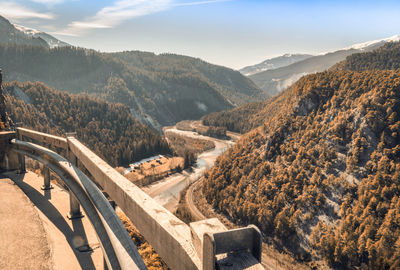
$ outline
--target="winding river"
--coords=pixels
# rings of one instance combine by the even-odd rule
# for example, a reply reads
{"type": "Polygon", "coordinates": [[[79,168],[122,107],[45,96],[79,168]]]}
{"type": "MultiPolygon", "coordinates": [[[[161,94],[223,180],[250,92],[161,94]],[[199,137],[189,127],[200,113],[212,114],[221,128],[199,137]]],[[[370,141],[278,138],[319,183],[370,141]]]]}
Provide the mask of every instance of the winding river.
{"type": "Polygon", "coordinates": [[[195,167],[190,172],[186,170],[181,173],[178,173],[165,178],[153,184],[143,188],[144,191],[167,209],[172,212],[175,210],[178,204],[180,196],[180,192],[201,177],[206,169],[212,167],[217,157],[227,150],[230,147],[235,143],[230,140],[223,140],[201,135],[195,132],[179,130],[173,127],[164,130],[165,133],[172,132],[189,137],[213,141],[215,145],[214,149],[202,153],[198,156],[195,167]]]}

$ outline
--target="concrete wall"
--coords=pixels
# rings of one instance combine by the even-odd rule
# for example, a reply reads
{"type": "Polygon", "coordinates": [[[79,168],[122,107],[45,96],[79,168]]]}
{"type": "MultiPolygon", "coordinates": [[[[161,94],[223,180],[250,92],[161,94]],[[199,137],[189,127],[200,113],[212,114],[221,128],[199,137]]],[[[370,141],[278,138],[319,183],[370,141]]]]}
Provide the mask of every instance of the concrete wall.
{"type": "Polygon", "coordinates": [[[9,151],[10,145],[10,141],[16,136],[15,132],[9,131],[2,131],[4,132],[0,132],[0,170],[15,170],[19,169],[19,164],[18,155],[14,153],[9,151]]]}

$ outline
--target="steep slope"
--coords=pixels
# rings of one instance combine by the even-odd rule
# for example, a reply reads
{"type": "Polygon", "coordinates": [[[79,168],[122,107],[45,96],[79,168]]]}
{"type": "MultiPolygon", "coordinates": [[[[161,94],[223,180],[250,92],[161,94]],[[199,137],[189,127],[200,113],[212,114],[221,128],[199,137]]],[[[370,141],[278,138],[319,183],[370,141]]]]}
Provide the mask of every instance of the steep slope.
{"type": "Polygon", "coordinates": [[[77,132],[77,137],[90,147],[93,151],[114,166],[125,165],[133,161],[160,153],[170,153],[170,149],[165,139],[148,127],[135,120],[130,113],[129,108],[121,104],[113,104],[83,95],[73,95],[52,89],[41,83],[23,83],[14,82],[6,84],[8,110],[12,119],[16,122],[22,122],[24,126],[40,131],[55,134],[62,135],[68,132],[77,132]]]}
{"type": "Polygon", "coordinates": [[[208,113],[231,108],[238,104],[266,98],[262,90],[255,86],[253,82],[236,71],[230,69],[209,64],[197,59],[175,55],[158,55],[143,52],[101,53],[90,50],[68,47],[49,49],[44,48],[9,45],[0,45],[0,65],[8,72],[4,75],[7,80],[30,81],[40,81],[58,89],[66,90],[75,93],[87,93],[114,102],[120,102],[130,107],[133,114],[143,122],[147,122],[155,127],[162,125],[169,125],[185,119],[197,119],[208,113]]]}
{"type": "Polygon", "coordinates": [[[345,49],[308,58],[290,65],[276,69],[265,71],[249,76],[258,86],[272,96],[275,95],[285,89],[296,81],[301,77],[308,74],[323,71],[331,67],[335,64],[343,60],[348,56],[355,53],[371,51],[383,45],[387,42],[400,40],[400,34],[386,39],[378,40],[354,45],[345,49]]]}
{"type": "Polygon", "coordinates": [[[268,59],[260,63],[255,65],[247,66],[239,70],[243,75],[248,76],[268,70],[275,69],[289,65],[306,59],[312,57],[312,55],[306,54],[285,54],[281,56],[268,59]]]}
{"type": "Polygon", "coordinates": [[[28,35],[18,29],[5,18],[1,16],[0,17],[0,43],[6,43],[22,45],[29,45],[34,46],[49,47],[48,43],[43,39],[40,37],[28,35]]]}
{"type": "Polygon", "coordinates": [[[209,126],[223,127],[230,131],[236,132],[244,134],[260,126],[282,109],[288,93],[284,91],[276,96],[268,99],[266,101],[249,103],[229,110],[211,113],[202,117],[201,120],[204,125],[209,126]]]}
{"type": "MultiPolygon", "coordinates": [[[[281,94],[270,106],[277,102],[281,103],[280,110],[275,110],[260,127],[247,134],[231,149],[217,160],[216,165],[205,176],[203,191],[208,201],[219,211],[224,213],[237,222],[245,224],[253,223],[259,226],[268,239],[291,252],[300,260],[306,261],[324,258],[334,269],[397,269],[400,265],[400,154],[400,70],[373,70],[357,71],[332,69],[326,72],[305,76],[281,94]]],[[[400,51],[397,44],[389,44],[383,49],[355,56],[359,64],[355,64],[351,57],[345,63],[341,63],[342,68],[356,66],[362,70],[371,66],[371,56],[378,62],[372,67],[387,68],[386,58],[390,55],[392,62],[391,67],[396,67],[400,60],[392,58],[400,51]]]]}

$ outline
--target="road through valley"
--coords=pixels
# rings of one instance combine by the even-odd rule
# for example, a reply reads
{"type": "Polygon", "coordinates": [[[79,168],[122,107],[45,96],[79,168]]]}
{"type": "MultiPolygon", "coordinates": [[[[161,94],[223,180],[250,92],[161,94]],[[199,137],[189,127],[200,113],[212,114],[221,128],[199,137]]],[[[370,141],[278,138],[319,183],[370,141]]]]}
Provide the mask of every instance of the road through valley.
{"type": "Polygon", "coordinates": [[[214,149],[202,153],[198,156],[196,164],[191,171],[187,170],[167,177],[162,180],[143,188],[143,190],[158,202],[172,212],[176,209],[179,201],[180,192],[191,184],[198,180],[203,175],[204,171],[213,165],[217,157],[235,143],[230,140],[223,140],[201,135],[195,132],[179,130],[174,127],[164,129],[164,133],[173,132],[185,136],[213,141],[215,145],[214,149]]]}

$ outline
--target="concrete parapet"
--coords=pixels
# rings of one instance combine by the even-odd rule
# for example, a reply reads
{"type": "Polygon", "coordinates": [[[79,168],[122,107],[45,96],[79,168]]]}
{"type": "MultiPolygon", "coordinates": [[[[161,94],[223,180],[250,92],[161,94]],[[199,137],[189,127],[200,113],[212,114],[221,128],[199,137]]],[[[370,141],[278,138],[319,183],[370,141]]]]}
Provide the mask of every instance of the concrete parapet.
{"type": "Polygon", "coordinates": [[[15,132],[11,131],[4,131],[0,132],[0,170],[18,170],[19,168],[19,162],[18,155],[13,152],[9,151],[11,144],[10,145],[11,140],[15,138],[16,134],[15,132]]]}
{"type": "Polygon", "coordinates": [[[19,140],[22,140],[22,137],[27,137],[35,140],[41,143],[45,143],[53,146],[58,148],[67,149],[68,145],[67,144],[67,139],[61,137],[39,132],[24,128],[17,128],[17,129],[19,140]]]}
{"type": "Polygon", "coordinates": [[[200,269],[201,263],[192,243],[190,229],[191,228],[163,207],[156,203],[153,199],[124,177],[75,138],[67,138],[69,148],[93,177],[98,185],[102,187],[130,219],[140,232],[172,270],[183,270],[200,269]]]}
{"type": "Polygon", "coordinates": [[[261,233],[256,226],[251,225],[247,227],[237,229],[229,230],[216,218],[190,223],[192,238],[196,250],[202,259],[202,270],[215,269],[218,264],[218,270],[228,265],[232,267],[226,269],[244,269],[240,265],[244,263],[252,267],[248,269],[263,269],[260,264],[261,260],[262,242],[261,233]],[[233,252],[237,253],[233,256],[217,256],[220,254],[228,254],[233,252]],[[231,257],[241,257],[242,259],[238,261],[231,257]]]}
{"type": "Polygon", "coordinates": [[[203,238],[205,233],[211,233],[222,232],[227,231],[227,228],[216,218],[211,218],[213,219],[208,219],[190,223],[190,227],[191,231],[192,241],[197,252],[200,258],[204,257],[203,256],[203,238]]]}

